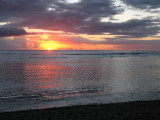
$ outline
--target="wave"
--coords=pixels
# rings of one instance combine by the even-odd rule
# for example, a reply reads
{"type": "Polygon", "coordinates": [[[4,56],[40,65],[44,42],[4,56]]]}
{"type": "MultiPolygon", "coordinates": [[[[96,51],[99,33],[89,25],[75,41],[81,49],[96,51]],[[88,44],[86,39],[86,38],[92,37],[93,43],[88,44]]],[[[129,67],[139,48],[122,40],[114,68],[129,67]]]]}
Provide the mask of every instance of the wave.
{"type": "Polygon", "coordinates": [[[77,53],[73,54],[63,54],[66,55],[81,55],[79,56],[84,55],[146,55],[150,53],[125,53],[121,52],[123,53],[102,53],[98,54],[100,53],[96,54],[92,53],[94,54],[87,53],[89,54],[75,54],[77,53]]]}
{"type": "Polygon", "coordinates": [[[150,52],[132,51],[49,51],[51,52],[45,51],[13,51],[5,51],[1,52],[0,50],[0,58],[3,59],[12,60],[17,59],[15,60],[34,59],[55,59],[78,58],[98,58],[111,57],[109,58],[116,57],[122,57],[139,56],[152,56],[150,55],[156,56],[160,56],[160,52],[156,52],[148,51],[150,52]]]}
{"type": "Polygon", "coordinates": [[[157,53],[153,52],[152,53],[150,52],[124,52],[110,53],[100,53],[102,52],[98,53],[87,53],[89,52],[85,53],[75,53],[77,52],[73,53],[69,53],[65,52],[67,53],[57,53],[59,54],[53,53],[48,54],[44,53],[39,53],[35,54],[31,53],[0,53],[2,55],[29,55],[33,56],[46,55],[50,56],[51,55],[77,55],[77,56],[81,55],[79,56],[84,55],[148,55],[151,54],[149,55],[154,54],[160,54],[160,53],[155,52],[157,53]]]}
{"type": "Polygon", "coordinates": [[[103,90],[99,88],[100,89],[94,88],[90,88],[88,89],[83,89],[67,90],[58,90],[60,91],[56,90],[51,92],[45,91],[44,91],[40,93],[26,93],[14,95],[6,96],[0,96],[0,102],[6,101],[10,101],[25,100],[58,100],[63,99],[69,96],[74,96],[80,94],[98,93],[99,92],[103,90]]]}

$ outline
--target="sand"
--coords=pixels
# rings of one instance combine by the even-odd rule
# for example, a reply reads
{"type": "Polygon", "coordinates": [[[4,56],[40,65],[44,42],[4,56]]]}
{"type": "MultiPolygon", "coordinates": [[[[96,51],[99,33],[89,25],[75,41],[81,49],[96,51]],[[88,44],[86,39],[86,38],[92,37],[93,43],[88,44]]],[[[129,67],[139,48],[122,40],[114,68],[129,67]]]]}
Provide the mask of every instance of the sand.
{"type": "Polygon", "coordinates": [[[160,120],[160,101],[158,100],[154,101],[142,101],[136,102],[118,103],[108,104],[94,105],[74,106],[70,107],[54,108],[48,109],[34,110],[20,111],[4,113],[0,113],[0,120],[160,120]]]}

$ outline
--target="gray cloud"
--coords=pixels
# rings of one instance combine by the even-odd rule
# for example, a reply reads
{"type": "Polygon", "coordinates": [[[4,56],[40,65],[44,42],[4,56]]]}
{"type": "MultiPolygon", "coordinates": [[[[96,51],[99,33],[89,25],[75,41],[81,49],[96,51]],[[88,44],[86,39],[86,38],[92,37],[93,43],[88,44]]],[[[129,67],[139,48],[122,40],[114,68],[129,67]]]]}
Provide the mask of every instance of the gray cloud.
{"type": "MultiPolygon", "coordinates": [[[[81,0],[81,2],[72,4],[67,4],[69,3],[64,2],[64,0],[0,0],[0,17],[1,15],[0,21],[8,21],[12,23],[10,25],[22,28],[26,26],[32,28],[61,31],[76,33],[95,34],[102,34],[105,32],[116,35],[127,35],[133,37],[144,37],[157,34],[159,32],[160,28],[156,26],[157,24],[157,20],[151,19],[153,18],[149,18],[142,20],[131,20],[122,23],[100,22],[101,17],[110,17],[117,14],[121,13],[124,9],[114,6],[112,0],[81,0]]],[[[150,4],[149,3],[153,6],[151,1],[146,3],[150,4]]],[[[143,2],[139,2],[139,3],[143,5],[143,2]]],[[[123,0],[128,3],[130,3],[126,0],[123,0]]]]}
{"type": "Polygon", "coordinates": [[[153,20],[147,19],[141,20],[133,19],[135,20],[130,20],[126,22],[120,23],[113,23],[109,22],[107,23],[97,22],[93,23],[89,23],[85,26],[81,28],[80,28],[76,31],[81,32],[83,33],[88,32],[88,34],[101,34],[105,32],[108,32],[115,35],[127,35],[133,37],[144,37],[156,34],[159,32],[160,28],[160,27],[154,26],[158,24],[157,23],[153,23],[154,21],[158,21],[157,20],[153,20]]]}
{"type": "Polygon", "coordinates": [[[125,45],[130,44],[159,44],[160,46],[160,40],[125,40],[113,38],[108,39],[108,38],[105,39],[107,40],[101,43],[106,44],[125,44],[123,45],[127,44],[125,45]]]}
{"type": "Polygon", "coordinates": [[[150,8],[151,9],[155,9],[160,7],[160,1],[158,0],[121,0],[127,4],[132,6],[136,8],[145,9],[150,8]]]}
{"type": "Polygon", "coordinates": [[[24,29],[20,29],[13,27],[0,27],[0,37],[9,36],[13,36],[26,35],[27,33],[24,29]]]}

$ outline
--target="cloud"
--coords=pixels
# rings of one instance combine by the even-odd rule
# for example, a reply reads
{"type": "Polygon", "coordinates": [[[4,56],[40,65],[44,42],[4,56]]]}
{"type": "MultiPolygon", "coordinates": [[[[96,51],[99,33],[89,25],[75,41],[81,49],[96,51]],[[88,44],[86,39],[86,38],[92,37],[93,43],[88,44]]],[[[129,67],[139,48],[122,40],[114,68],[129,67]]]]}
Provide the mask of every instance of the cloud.
{"type": "Polygon", "coordinates": [[[127,40],[116,38],[109,38],[111,39],[106,38],[106,41],[93,41],[89,40],[79,37],[69,37],[67,38],[66,36],[65,41],[63,38],[61,42],[67,42],[73,44],[77,44],[81,45],[81,44],[83,45],[84,44],[97,46],[95,45],[102,45],[106,46],[106,48],[104,47],[103,49],[107,49],[108,46],[113,46],[113,48],[111,49],[118,50],[160,50],[160,39],[158,40],[137,40],[139,39],[135,40],[127,40]]]}
{"type": "MultiPolygon", "coordinates": [[[[146,44],[151,45],[155,44],[156,45],[160,45],[160,39],[154,40],[150,39],[146,40],[142,40],[137,38],[137,40],[129,40],[125,38],[105,38],[105,41],[95,41],[91,40],[78,36],[61,36],[54,34],[46,34],[48,38],[49,39],[46,39],[45,41],[49,40],[53,40],[61,43],[74,44],[106,44],[110,45],[108,44],[119,45],[130,45],[128,44],[132,45],[130,44],[135,45],[136,45],[140,44],[138,45],[146,44]]],[[[41,40],[39,41],[44,40],[41,36],[40,35],[38,39],[41,40]]],[[[36,38],[37,38],[36,34],[35,37],[36,38]]]]}
{"type": "MultiPolygon", "coordinates": [[[[18,27],[11,30],[10,28],[0,28],[0,36],[4,31],[3,36],[18,35],[27,34],[23,29],[16,29],[19,28],[27,27],[31,28],[42,29],[56,31],[60,31],[69,32],[77,34],[81,34],[100,35],[106,33],[113,35],[125,35],[126,39],[128,37],[137,38],[150,36],[155,35],[159,33],[160,27],[159,19],[155,19],[151,17],[150,18],[136,19],[131,19],[127,21],[119,23],[105,22],[100,21],[103,17],[110,18],[115,15],[118,15],[124,12],[127,9],[114,4],[113,0],[82,0],[78,2],[74,3],[67,3],[66,0],[0,0],[0,22],[9,22],[8,25],[18,27]]],[[[131,5],[135,7],[144,9],[147,8],[158,8],[160,4],[159,0],[137,0],[133,1],[129,0],[123,0],[127,4],[131,5]]],[[[81,40],[75,39],[79,42],[81,40]]]]}
{"type": "Polygon", "coordinates": [[[0,37],[9,36],[13,36],[26,35],[27,33],[24,29],[20,29],[13,27],[0,27],[0,37]]]}
{"type": "Polygon", "coordinates": [[[119,46],[118,45],[117,49],[130,50],[154,50],[159,51],[160,49],[159,45],[160,47],[160,40],[130,40],[132,41],[128,40],[126,41],[122,41],[118,43],[118,42],[114,44],[118,44],[119,46]]]}
{"type": "Polygon", "coordinates": [[[106,41],[102,42],[104,44],[135,44],[133,45],[138,44],[145,44],[143,43],[148,44],[160,44],[160,39],[158,40],[125,40],[121,39],[111,38],[110,39],[106,38],[106,41]]]}
{"type": "Polygon", "coordinates": [[[103,17],[114,15],[119,13],[123,10],[117,8],[113,6],[112,0],[80,0],[82,1],[75,4],[68,4],[63,0],[34,0],[11,0],[13,1],[7,0],[0,0],[0,17],[1,15],[0,21],[10,21],[11,25],[19,27],[25,27],[27,26],[32,28],[36,28],[50,30],[56,30],[68,32],[76,32],[74,31],[81,32],[77,30],[83,28],[84,28],[89,25],[88,24],[97,22],[103,17]]]}
{"type": "Polygon", "coordinates": [[[150,9],[149,8],[152,9],[160,8],[160,1],[158,0],[122,0],[123,2],[136,8],[144,9],[148,9],[146,8],[150,9]]]}
{"type": "Polygon", "coordinates": [[[11,37],[13,38],[5,37],[0,37],[0,49],[26,49],[27,48],[26,44],[27,46],[27,42],[24,36],[21,36],[17,37],[11,37]]]}
{"type": "Polygon", "coordinates": [[[56,46],[56,44],[59,45],[59,49],[82,49],[102,49],[106,50],[110,49],[119,50],[160,50],[160,39],[158,40],[139,40],[141,39],[134,40],[130,40],[119,38],[106,38],[106,41],[94,41],[86,39],[81,37],[67,36],[61,36],[54,34],[43,34],[48,37],[48,39],[44,39],[41,35],[35,34],[34,35],[20,36],[4,37],[0,37],[0,49],[41,49],[40,46],[42,44],[52,44],[56,46]],[[64,45],[69,45],[67,46],[63,46],[64,45]],[[61,47],[62,44],[63,47],[61,47]],[[51,42],[52,41],[54,42],[51,42]]]}
{"type": "Polygon", "coordinates": [[[127,35],[133,37],[144,37],[152,35],[159,33],[160,27],[156,26],[158,24],[153,22],[157,21],[158,20],[144,19],[145,20],[132,19],[134,20],[130,20],[122,23],[110,23],[112,22],[104,23],[100,22],[88,23],[89,24],[83,27],[78,29],[77,32],[77,33],[81,33],[96,34],[102,34],[106,32],[111,33],[109,34],[120,35],[127,35]]]}

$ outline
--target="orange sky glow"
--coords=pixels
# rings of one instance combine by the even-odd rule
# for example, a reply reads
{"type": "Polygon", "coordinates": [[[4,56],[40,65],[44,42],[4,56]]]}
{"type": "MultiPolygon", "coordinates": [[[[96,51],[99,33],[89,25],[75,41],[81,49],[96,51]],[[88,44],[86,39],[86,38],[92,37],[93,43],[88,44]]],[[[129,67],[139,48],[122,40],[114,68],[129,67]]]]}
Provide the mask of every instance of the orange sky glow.
{"type": "MultiPolygon", "coordinates": [[[[150,46],[150,44],[130,44],[120,43],[114,44],[110,43],[108,44],[102,43],[107,40],[105,38],[113,39],[117,37],[116,35],[110,35],[106,33],[107,34],[101,35],[95,35],[79,34],[65,33],[61,31],[48,31],[40,29],[41,30],[35,29],[26,29],[26,31],[30,33],[35,33],[24,36],[27,41],[27,48],[25,49],[34,50],[148,50],[148,48],[152,48],[150,46]]],[[[158,38],[153,38],[151,38],[145,37],[140,39],[141,41],[149,39],[147,40],[153,39],[151,40],[155,40],[158,38]]],[[[157,47],[155,43],[153,47],[157,47]]]]}
{"type": "MultiPolygon", "coordinates": [[[[159,40],[158,40],[160,35],[158,34],[154,37],[150,36],[138,38],[125,38],[125,36],[126,35],[112,35],[108,33],[105,33],[101,35],[95,35],[81,34],[69,33],[61,31],[51,31],[40,29],[35,29],[23,28],[27,31],[28,35],[16,36],[4,37],[7,42],[7,44],[12,45],[14,48],[11,49],[22,50],[159,50],[159,40]],[[119,37],[124,37],[123,40],[119,37]]],[[[9,49],[11,48],[6,48],[9,49]]]]}
{"type": "Polygon", "coordinates": [[[74,35],[70,35],[62,34],[62,32],[58,32],[54,33],[52,31],[38,30],[30,29],[26,29],[26,31],[32,32],[36,33],[34,34],[26,35],[25,37],[27,40],[27,49],[34,50],[117,50],[117,46],[119,45],[105,44],[93,44],[92,41],[103,41],[103,37],[101,36],[99,36],[93,35],[93,37],[89,35],[81,35],[81,37],[85,39],[88,38],[87,40],[91,38],[91,43],[80,42],[79,44],[77,41],[77,36],[78,36],[79,39],[79,35],[74,35]],[[74,39],[75,37],[75,41],[74,39]]]}

